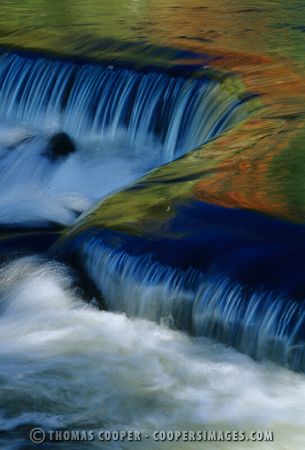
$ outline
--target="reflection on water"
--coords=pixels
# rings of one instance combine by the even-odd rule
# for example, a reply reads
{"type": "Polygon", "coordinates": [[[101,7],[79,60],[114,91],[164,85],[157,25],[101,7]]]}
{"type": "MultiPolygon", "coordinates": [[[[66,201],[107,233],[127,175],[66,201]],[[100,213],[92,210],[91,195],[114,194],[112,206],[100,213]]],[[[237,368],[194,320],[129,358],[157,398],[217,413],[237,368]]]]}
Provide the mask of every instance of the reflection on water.
{"type": "MultiPolygon", "coordinates": [[[[57,2],[32,0],[25,2],[6,1],[3,5],[0,21],[0,44],[63,53],[67,55],[91,57],[109,61],[129,61],[141,65],[177,65],[201,67],[207,66],[236,73],[240,76],[248,91],[257,94],[265,107],[256,117],[234,134],[205,149],[193,166],[190,160],[182,162],[178,171],[193,173],[199,163],[203,172],[206,167],[218,167],[212,177],[204,177],[192,190],[192,195],[221,205],[254,209],[297,221],[305,221],[303,173],[303,153],[291,138],[298,134],[304,127],[304,108],[305,96],[304,83],[305,43],[304,36],[305,8],[302,0],[289,1],[279,0],[270,1],[258,0],[236,1],[166,0],[92,1],[82,2],[78,0],[63,4],[57,2]]],[[[236,89],[228,83],[227,89],[236,89]]]]}
{"type": "MultiPolygon", "coordinates": [[[[147,72],[105,65],[72,63],[65,60],[31,56],[27,53],[3,54],[0,60],[0,211],[0,226],[25,227],[49,226],[53,224],[72,225],[76,216],[110,193],[134,181],[153,168],[169,162],[225,132],[247,117],[248,99],[227,92],[218,81],[207,77],[189,79],[184,76],[173,76],[161,71],[147,72]],[[74,139],[72,155],[51,155],[48,149],[51,137],[57,131],[64,131],[74,139]]],[[[59,142],[59,153],[65,150],[65,142],[59,142]]]]}
{"type": "MultiPolygon", "coordinates": [[[[245,0],[119,0],[71,1],[47,0],[7,1],[1,3],[0,30],[0,45],[97,58],[114,62],[124,60],[143,65],[177,66],[185,70],[190,66],[212,66],[213,70],[234,72],[240,76],[241,82],[232,81],[232,77],[220,80],[225,91],[234,95],[245,91],[259,94],[263,107],[246,122],[202,149],[151,174],[138,187],[107,200],[96,214],[96,225],[109,226],[136,234],[151,233],[152,242],[170,232],[168,217],[175,217],[176,198],[209,201],[222,205],[254,209],[298,221],[305,221],[304,146],[304,120],[305,6],[303,0],[245,0]]],[[[1,358],[0,423],[4,449],[30,448],[23,438],[31,426],[83,428],[193,429],[273,429],[276,442],[258,445],[262,449],[302,450],[305,446],[304,429],[305,377],[267,363],[257,363],[231,349],[204,339],[197,339],[145,321],[127,319],[124,315],[101,312],[83,303],[80,293],[74,289],[72,276],[63,265],[28,256],[3,266],[0,273],[0,354],[1,358]]],[[[21,131],[18,124],[1,127],[2,150],[1,155],[7,164],[2,173],[2,188],[6,183],[7,197],[1,197],[1,214],[8,224],[21,213],[21,222],[54,220],[62,224],[72,224],[76,214],[87,208],[96,197],[101,197],[139,176],[155,164],[139,168],[138,162],[116,159],[98,146],[78,143],[79,152],[65,162],[50,182],[55,204],[36,182],[34,197],[22,184],[26,178],[45,182],[50,163],[43,164],[41,175],[41,148],[46,145],[47,135],[37,136],[15,148],[20,159],[7,152],[8,139],[21,131]],[[17,195],[9,183],[19,179],[21,187],[17,195]],[[77,192],[76,197],[62,196],[63,188],[77,192]],[[25,149],[31,161],[24,162],[25,149]],[[96,158],[97,153],[103,153],[103,159],[96,158]]],[[[180,448],[224,448],[220,445],[183,444],[180,448]]],[[[246,443],[225,443],[226,448],[251,448],[246,443]]],[[[177,245],[177,260],[186,253],[177,245]]],[[[185,221],[190,233],[189,221],[185,221]]]]}
{"type": "Polygon", "coordinates": [[[293,58],[295,63],[304,64],[305,47],[304,32],[305,6],[302,0],[285,1],[281,0],[266,1],[262,0],[217,0],[213,1],[191,0],[124,0],[97,0],[62,2],[58,0],[29,0],[25,1],[3,1],[1,7],[2,12],[0,22],[0,43],[21,46],[55,49],[60,52],[99,55],[104,50],[99,38],[113,38],[127,40],[140,40],[150,43],[182,47],[187,46],[195,48],[216,49],[229,49],[233,51],[268,53],[273,56],[287,56],[293,58]]]}

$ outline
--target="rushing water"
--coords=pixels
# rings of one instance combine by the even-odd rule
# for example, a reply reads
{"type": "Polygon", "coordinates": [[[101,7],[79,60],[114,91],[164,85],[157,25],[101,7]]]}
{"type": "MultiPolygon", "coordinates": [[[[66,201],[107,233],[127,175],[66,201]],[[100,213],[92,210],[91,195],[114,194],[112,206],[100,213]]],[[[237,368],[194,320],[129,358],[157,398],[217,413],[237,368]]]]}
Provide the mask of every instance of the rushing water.
{"type": "MultiPolygon", "coordinates": [[[[227,448],[294,449],[304,449],[304,418],[305,384],[304,377],[269,363],[259,364],[231,349],[206,339],[189,337],[185,334],[142,320],[130,320],[123,315],[96,310],[94,306],[83,302],[78,291],[73,288],[73,275],[60,264],[33,257],[24,257],[3,266],[1,270],[0,295],[1,382],[0,395],[2,447],[8,449],[31,448],[24,437],[32,426],[42,426],[46,429],[62,428],[69,429],[137,429],[148,431],[156,429],[175,430],[186,429],[197,430],[208,429],[241,430],[272,429],[275,435],[275,442],[246,443],[156,443],[152,441],[140,443],[140,448],[227,448]]],[[[136,443],[113,444],[109,448],[137,448],[136,443]]],[[[87,444],[91,449],[103,444],[96,442],[87,444]]],[[[80,444],[73,444],[76,450],[80,444]]]]}
{"type": "Polygon", "coordinates": [[[125,184],[132,182],[154,166],[154,162],[148,158],[145,163],[141,164],[138,158],[131,154],[124,154],[125,148],[118,143],[114,148],[108,143],[102,142],[98,139],[86,139],[77,141],[77,151],[67,157],[54,162],[45,155],[51,132],[34,132],[27,126],[22,127],[5,123],[0,126],[0,169],[1,177],[0,184],[1,188],[0,201],[0,225],[7,227],[49,227],[53,224],[68,225],[72,224],[78,215],[84,211],[101,198],[125,184]]]}
{"type": "MultiPolygon", "coordinates": [[[[233,270],[239,275],[243,273],[241,266],[249,266],[248,255],[239,254],[239,242],[234,242],[234,260],[230,251],[226,247],[229,232],[223,228],[224,244],[219,237],[217,256],[213,258],[212,254],[214,245],[213,234],[207,241],[207,246],[200,245],[211,257],[201,258],[202,265],[209,265],[207,270],[191,267],[184,269],[159,262],[155,254],[146,250],[144,253],[130,255],[122,249],[114,249],[106,245],[107,239],[100,238],[93,229],[83,244],[79,238],[75,247],[79,253],[82,266],[104,297],[104,303],[110,311],[124,311],[130,316],[138,316],[157,321],[165,320],[178,328],[187,330],[198,336],[202,335],[211,337],[235,347],[259,360],[268,358],[294,369],[304,371],[304,331],[305,307],[303,299],[289,298],[286,291],[290,278],[287,272],[286,278],[287,284],[281,292],[281,283],[277,282],[277,290],[259,288],[263,284],[259,277],[259,267],[257,271],[256,288],[248,289],[244,285],[226,273],[224,261],[228,259],[233,270]]],[[[257,260],[257,265],[264,264],[264,258],[271,261],[274,244],[266,249],[265,255],[257,260]]],[[[273,277],[274,272],[264,268],[265,280],[273,277]]],[[[297,284],[298,276],[303,279],[303,271],[298,275],[296,271],[293,275],[293,284],[297,284]]],[[[208,233],[207,223],[203,223],[202,232],[208,233]]],[[[260,244],[256,244],[257,252],[261,252],[260,244]]],[[[242,247],[251,245],[248,238],[247,244],[243,243],[242,247]]]]}
{"type": "MultiPolygon", "coordinates": [[[[165,232],[187,236],[185,241],[147,239],[133,235],[125,246],[124,237],[89,228],[54,247],[52,255],[32,254],[21,257],[18,250],[8,256],[7,249],[26,238],[28,229],[38,240],[45,234],[39,229],[73,225],[78,216],[113,192],[118,191],[154,169],[223,134],[247,118],[246,99],[229,79],[227,85],[204,65],[215,57],[217,67],[232,70],[246,74],[248,89],[257,89],[264,81],[263,98],[268,103],[268,90],[283,92],[282,107],[294,90],[298,99],[299,78],[290,78],[290,71],[277,74],[279,58],[292,56],[295,67],[304,68],[304,4],[300,1],[230,0],[210,2],[199,0],[98,0],[62,2],[55,0],[6,1],[1,5],[0,44],[10,46],[0,54],[0,224],[1,230],[0,315],[0,447],[6,450],[23,450],[38,448],[29,442],[29,430],[36,425],[48,430],[60,429],[109,430],[218,430],[273,430],[274,442],[231,442],[209,443],[175,442],[73,443],[43,444],[46,449],[112,448],[117,449],[244,449],[303,450],[305,446],[305,373],[295,373],[282,366],[304,370],[304,331],[303,232],[301,228],[218,209],[194,205],[194,213],[185,211],[168,223],[165,232]],[[102,304],[112,311],[100,310],[86,278],[54,259],[65,246],[103,296],[102,304]],[[62,130],[69,134],[75,145],[75,153],[51,159],[48,150],[51,137],[62,130]],[[65,58],[11,49],[12,47],[59,51],[65,58]],[[177,326],[213,338],[191,336],[173,327],[177,326]],[[228,346],[233,345],[261,362],[228,346]],[[269,64],[266,78],[261,66],[269,64]],[[270,358],[283,364],[278,366],[264,358],[270,358]],[[194,235],[187,241],[190,225],[194,235]],[[181,67],[169,67],[181,61],[181,67]]],[[[250,144],[253,165],[259,139],[265,147],[264,137],[291,116],[293,122],[300,112],[290,105],[281,113],[276,105],[251,127],[258,130],[250,144]]],[[[247,187],[249,170],[247,157],[235,167],[237,179],[242,165],[247,176],[236,186],[247,187]]],[[[179,180],[172,188],[180,197],[179,180]]],[[[233,198],[245,194],[232,188],[233,198]]],[[[237,154],[245,143],[235,143],[237,154]]],[[[233,170],[234,158],[224,169],[233,170]]],[[[216,157],[227,151],[230,159],[229,144],[216,157]]],[[[263,160],[257,174],[264,173],[263,160]]]]}
{"type": "Polygon", "coordinates": [[[0,86],[1,116],[31,124],[41,128],[60,128],[74,136],[95,136],[108,141],[108,145],[119,140],[125,144],[144,151],[147,146],[154,149],[155,157],[160,153],[160,164],[168,162],[214,137],[244,117],[240,112],[241,101],[225,93],[218,82],[206,79],[187,79],[180,77],[173,77],[160,73],[145,73],[108,66],[85,64],[81,65],[58,61],[49,61],[43,58],[28,58],[11,54],[3,56],[0,65],[0,86]]]}
{"type": "Polygon", "coordinates": [[[243,100],[226,92],[218,82],[206,78],[198,79],[187,79],[156,72],[147,73],[111,66],[85,64],[14,54],[3,54],[0,60],[0,189],[0,224],[7,226],[48,226],[52,223],[68,225],[73,223],[78,214],[106,195],[137,179],[151,169],[174,159],[218,135],[246,117],[243,100]],[[77,151],[66,158],[60,158],[56,161],[50,160],[46,154],[49,139],[56,131],[65,131],[75,140],[77,151]]]}

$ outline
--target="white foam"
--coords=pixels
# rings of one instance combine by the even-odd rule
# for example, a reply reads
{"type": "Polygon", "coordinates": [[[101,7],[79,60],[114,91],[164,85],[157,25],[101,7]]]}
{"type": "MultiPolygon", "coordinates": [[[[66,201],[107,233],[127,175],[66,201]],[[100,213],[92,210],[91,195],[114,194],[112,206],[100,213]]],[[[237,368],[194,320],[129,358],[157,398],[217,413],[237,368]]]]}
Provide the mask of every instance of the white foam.
{"type": "Polygon", "coordinates": [[[37,133],[28,140],[23,138],[33,132],[11,124],[1,125],[0,130],[0,225],[12,226],[41,227],[56,223],[62,225],[71,225],[79,215],[105,196],[138,178],[155,165],[152,157],[143,161],[137,157],[130,155],[125,148],[114,148],[106,143],[96,139],[79,140],[77,144],[77,151],[66,158],[52,161],[45,155],[49,135],[37,133]]]}
{"type": "MultiPolygon", "coordinates": [[[[12,430],[27,424],[44,426],[51,429],[59,423],[64,427],[78,428],[137,429],[150,431],[154,429],[176,430],[183,429],[231,429],[242,430],[269,429],[274,432],[275,442],[255,444],[261,449],[289,449],[300,450],[304,448],[305,406],[305,377],[268,363],[258,364],[246,356],[207,339],[189,337],[185,334],[144,320],[131,320],[122,315],[99,311],[81,302],[72,287],[72,279],[68,271],[56,263],[44,262],[36,258],[23,258],[3,267],[0,279],[1,313],[0,318],[0,348],[1,370],[0,399],[1,421],[3,428],[12,430]]],[[[164,444],[163,448],[201,448],[199,443],[164,444]]],[[[249,449],[248,443],[225,443],[225,448],[249,449]]],[[[223,443],[209,443],[208,449],[224,448],[223,443]]],[[[23,434],[15,430],[16,440],[23,434]]]]}

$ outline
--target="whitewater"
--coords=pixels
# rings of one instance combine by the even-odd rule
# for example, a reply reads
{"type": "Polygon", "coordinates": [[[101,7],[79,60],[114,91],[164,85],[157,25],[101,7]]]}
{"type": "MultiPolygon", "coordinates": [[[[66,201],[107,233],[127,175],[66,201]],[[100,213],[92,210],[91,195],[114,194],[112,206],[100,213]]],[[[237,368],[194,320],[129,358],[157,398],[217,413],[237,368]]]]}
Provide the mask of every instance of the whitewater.
{"type": "MultiPolygon", "coordinates": [[[[124,429],[148,432],[152,430],[273,430],[275,442],[238,443],[239,449],[303,449],[305,445],[304,428],[305,376],[265,360],[265,352],[258,362],[232,348],[205,337],[195,337],[177,329],[168,306],[180,297],[187,300],[192,289],[179,291],[180,287],[195,286],[192,268],[187,272],[186,283],[178,283],[185,276],[152,264],[149,254],[140,259],[114,254],[94,239],[83,245],[86,253],[81,256],[83,269],[88,271],[109,310],[102,310],[100,299],[87,290],[82,275],[58,259],[56,248],[50,253],[20,255],[18,251],[1,259],[0,276],[0,411],[1,447],[8,450],[38,448],[28,440],[29,430],[38,426],[47,429],[119,430],[124,429]],[[127,277],[129,267],[134,268],[135,278],[127,277]],[[158,314],[164,308],[165,314],[158,314]]],[[[3,231],[3,240],[21,231],[63,230],[105,198],[131,184],[152,170],[177,158],[215,138],[247,117],[246,101],[227,92],[218,81],[205,77],[191,79],[158,71],[148,72],[127,68],[63,60],[19,53],[1,53],[0,66],[0,226],[3,231]],[[59,132],[67,133],[75,145],[75,152],[56,158],[49,158],[48,149],[51,138],[59,132]]],[[[197,329],[209,328],[215,310],[220,319],[231,325],[240,312],[223,306],[222,300],[229,291],[225,282],[220,293],[217,279],[211,296],[206,288],[210,317],[198,300],[197,329]]],[[[262,325],[268,339],[275,330],[283,342],[294,345],[283,331],[292,312],[284,310],[279,327],[262,325]]],[[[223,449],[223,443],[162,442],[162,448],[196,448],[223,449]]],[[[112,449],[160,448],[160,443],[106,443],[112,449]]],[[[56,448],[80,448],[78,443],[56,443],[56,448]]],[[[102,448],[103,442],[81,443],[89,448],[102,448]]],[[[229,300],[241,297],[239,284],[229,300]]],[[[225,449],[236,448],[236,442],[225,442],[225,449]]],[[[53,448],[53,444],[46,444],[45,448],[53,448]]]]}
{"type": "MultiPolygon", "coordinates": [[[[24,436],[33,426],[40,426],[48,430],[60,429],[139,430],[146,432],[153,430],[273,430],[276,442],[242,443],[211,443],[163,442],[162,448],[201,448],[216,449],[229,448],[292,449],[304,449],[304,419],[305,383],[304,376],[267,362],[258,363],[232,349],[205,338],[190,337],[185,333],[169,329],[166,324],[160,325],[144,320],[128,318],[123,314],[100,311],[92,298],[86,301],[75,284],[75,274],[61,264],[44,258],[32,256],[16,259],[1,268],[0,297],[0,347],[1,369],[0,405],[1,447],[7,449],[32,448],[24,436]]],[[[108,448],[160,448],[160,442],[107,443],[108,448]]],[[[87,448],[104,448],[101,441],[82,443],[87,448]]],[[[46,448],[59,448],[62,444],[54,443],[46,448]]],[[[79,448],[79,443],[71,443],[69,448],[79,448]]]]}

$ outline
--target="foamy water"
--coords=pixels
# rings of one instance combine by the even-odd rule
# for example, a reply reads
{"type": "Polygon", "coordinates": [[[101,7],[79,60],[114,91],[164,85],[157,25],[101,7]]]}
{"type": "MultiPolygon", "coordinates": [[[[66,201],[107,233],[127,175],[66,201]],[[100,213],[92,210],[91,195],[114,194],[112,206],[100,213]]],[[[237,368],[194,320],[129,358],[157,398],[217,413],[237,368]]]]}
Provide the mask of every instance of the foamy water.
{"type": "Polygon", "coordinates": [[[205,76],[187,78],[157,71],[147,72],[108,65],[70,62],[65,60],[17,53],[1,53],[0,59],[0,226],[21,227],[40,227],[52,224],[71,225],[77,216],[103,197],[133,182],[153,168],[169,162],[214,138],[244,119],[248,116],[247,99],[236,96],[217,81],[205,76]],[[64,131],[74,139],[77,152],[53,162],[45,154],[50,136],[57,131],[64,131]]]}
{"type": "Polygon", "coordinates": [[[76,152],[64,158],[60,158],[56,161],[52,161],[45,155],[49,138],[55,130],[51,128],[48,132],[41,133],[28,127],[23,127],[10,124],[0,124],[0,226],[26,227],[49,226],[53,224],[68,225],[72,224],[81,213],[108,194],[134,181],[160,162],[157,155],[149,152],[144,161],[141,155],[124,146],[119,139],[115,146],[109,143],[106,138],[79,139],[76,143],[76,152]]]}
{"type": "MultiPolygon", "coordinates": [[[[0,408],[1,448],[12,449],[31,448],[27,438],[28,429],[37,425],[51,430],[56,428],[83,429],[135,429],[149,432],[156,429],[171,430],[205,430],[210,429],[229,430],[273,430],[275,442],[241,443],[156,443],[152,441],[139,443],[109,444],[107,448],[157,448],[210,449],[245,448],[301,450],[305,445],[304,429],[305,423],[305,379],[303,375],[294,373],[270,363],[258,363],[232,349],[203,338],[194,338],[144,320],[131,320],[124,315],[101,311],[83,301],[73,285],[73,276],[63,265],[34,257],[24,257],[2,267],[0,275],[0,353],[1,365],[0,408]]],[[[103,447],[101,441],[84,444],[91,448],[103,447]]],[[[54,448],[65,448],[64,444],[54,444],[54,448]]],[[[76,443],[68,448],[80,448],[76,443]]]]}

